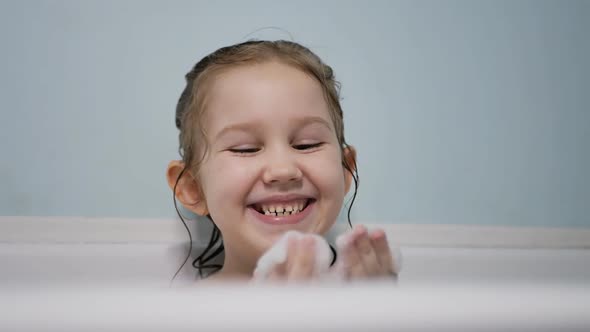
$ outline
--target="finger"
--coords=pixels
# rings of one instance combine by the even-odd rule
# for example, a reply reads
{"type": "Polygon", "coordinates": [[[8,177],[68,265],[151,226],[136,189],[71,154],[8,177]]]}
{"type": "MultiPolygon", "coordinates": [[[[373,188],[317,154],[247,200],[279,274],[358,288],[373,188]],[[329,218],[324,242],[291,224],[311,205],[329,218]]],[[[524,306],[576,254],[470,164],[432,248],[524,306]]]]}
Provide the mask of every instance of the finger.
{"type": "Polygon", "coordinates": [[[292,237],[287,238],[286,252],[286,259],[281,263],[275,263],[269,270],[265,278],[272,281],[278,281],[285,280],[287,276],[289,257],[293,257],[296,251],[296,240],[292,237]]]}
{"type": "Polygon", "coordinates": [[[273,280],[283,280],[287,279],[290,267],[292,264],[294,257],[297,253],[297,239],[293,237],[289,237],[287,240],[286,258],[284,262],[278,265],[273,269],[271,273],[273,280]]]}
{"type": "Polygon", "coordinates": [[[280,281],[284,280],[286,276],[287,266],[286,262],[283,262],[283,263],[273,266],[271,270],[269,272],[267,278],[270,281],[280,281]]]}
{"type": "Polygon", "coordinates": [[[369,237],[373,246],[376,252],[376,256],[380,265],[383,269],[383,272],[391,274],[396,274],[394,267],[393,259],[389,245],[384,231],[380,229],[372,231],[369,237]]]}
{"type": "Polygon", "coordinates": [[[367,231],[366,227],[362,226],[359,229],[359,236],[355,241],[355,245],[357,249],[360,259],[365,271],[368,276],[377,275],[383,274],[385,272],[380,263],[378,259],[376,251],[371,240],[367,231]]]}
{"type": "Polygon", "coordinates": [[[356,234],[351,235],[342,246],[342,269],[344,273],[346,278],[355,278],[362,277],[366,276],[366,272],[355,244],[356,234]]]}
{"type": "Polygon", "coordinates": [[[313,274],[314,263],[315,257],[315,240],[311,237],[306,237],[308,236],[302,238],[297,241],[297,250],[290,265],[288,274],[288,278],[294,280],[302,280],[309,279],[313,274]]]}

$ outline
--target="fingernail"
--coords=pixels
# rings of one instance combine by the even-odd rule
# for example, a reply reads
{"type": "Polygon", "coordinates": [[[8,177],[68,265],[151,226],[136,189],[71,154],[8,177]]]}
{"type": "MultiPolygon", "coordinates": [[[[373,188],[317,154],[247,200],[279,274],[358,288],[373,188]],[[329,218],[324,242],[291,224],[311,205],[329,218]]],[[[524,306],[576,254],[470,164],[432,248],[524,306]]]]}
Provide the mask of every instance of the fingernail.
{"type": "Polygon", "coordinates": [[[377,240],[381,239],[385,237],[385,232],[383,230],[379,229],[371,232],[371,238],[377,240]]]}
{"type": "Polygon", "coordinates": [[[360,235],[365,234],[367,232],[367,228],[363,225],[358,225],[355,230],[355,234],[360,235]]]}

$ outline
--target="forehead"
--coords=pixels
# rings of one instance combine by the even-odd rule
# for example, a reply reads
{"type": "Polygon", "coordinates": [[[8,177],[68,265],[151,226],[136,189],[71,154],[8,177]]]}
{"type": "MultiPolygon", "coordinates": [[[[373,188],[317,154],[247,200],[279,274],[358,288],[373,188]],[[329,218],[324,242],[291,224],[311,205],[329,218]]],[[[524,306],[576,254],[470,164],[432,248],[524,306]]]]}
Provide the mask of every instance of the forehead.
{"type": "Polygon", "coordinates": [[[323,89],[318,81],[306,73],[292,66],[276,62],[267,63],[241,66],[226,70],[216,75],[211,81],[205,100],[205,109],[203,120],[209,133],[213,134],[229,124],[234,123],[258,121],[262,123],[271,118],[289,120],[296,120],[303,117],[321,117],[333,127],[329,112],[329,108],[324,96],[323,89]]]}

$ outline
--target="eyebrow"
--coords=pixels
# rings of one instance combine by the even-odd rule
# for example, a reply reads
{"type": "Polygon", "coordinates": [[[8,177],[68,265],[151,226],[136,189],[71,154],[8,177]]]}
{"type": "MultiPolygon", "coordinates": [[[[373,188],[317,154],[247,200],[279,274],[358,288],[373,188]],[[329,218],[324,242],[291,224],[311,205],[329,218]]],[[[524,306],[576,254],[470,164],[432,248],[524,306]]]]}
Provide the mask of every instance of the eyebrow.
{"type": "MultiPolygon", "coordinates": [[[[215,140],[217,140],[221,137],[229,132],[234,131],[257,131],[261,130],[257,122],[246,122],[242,123],[238,123],[229,125],[223,128],[219,133],[215,135],[215,140]]],[[[296,120],[295,123],[300,128],[313,124],[318,124],[322,125],[328,129],[328,130],[332,131],[332,126],[331,128],[330,123],[323,118],[318,116],[308,116],[296,120]]]]}

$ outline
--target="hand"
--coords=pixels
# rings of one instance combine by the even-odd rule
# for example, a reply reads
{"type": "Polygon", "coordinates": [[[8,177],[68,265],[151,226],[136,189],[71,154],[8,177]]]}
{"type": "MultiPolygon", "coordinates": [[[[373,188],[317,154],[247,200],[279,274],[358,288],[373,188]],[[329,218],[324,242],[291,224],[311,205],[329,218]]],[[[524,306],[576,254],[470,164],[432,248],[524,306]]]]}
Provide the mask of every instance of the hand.
{"type": "Polygon", "coordinates": [[[307,235],[305,235],[299,238],[295,237],[288,238],[287,247],[287,252],[286,261],[273,267],[269,274],[268,279],[272,281],[301,281],[310,280],[318,277],[315,267],[316,259],[316,243],[314,237],[307,235]]]}
{"type": "Polygon", "coordinates": [[[397,270],[387,241],[385,232],[381,229],[374,230],[369,233],[366,227],[361,225],[357,225],[349,232],[340,236],[337,241],[337,245],[339,253],[338,261],[335,267],[341,276],[348,280],[353,279],[357,279],[383,277],[388,277],[397,278],[397,270]]]}

